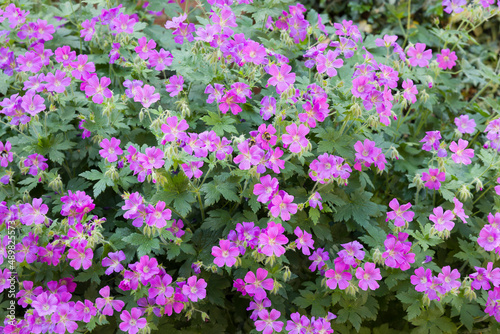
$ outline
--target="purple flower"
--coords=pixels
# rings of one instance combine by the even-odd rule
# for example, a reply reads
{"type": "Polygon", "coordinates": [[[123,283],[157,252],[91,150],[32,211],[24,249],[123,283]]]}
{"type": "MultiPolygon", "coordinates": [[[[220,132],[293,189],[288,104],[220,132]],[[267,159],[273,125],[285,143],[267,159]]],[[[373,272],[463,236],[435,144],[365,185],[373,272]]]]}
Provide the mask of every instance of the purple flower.
{"type": "Polygon", "coordinates": [[[441,135],[440,131],[428,131],[430,132],[426,132],[426,136],[419,142],[424,142],[423,147],[422,145],[422,150],[429,151],[433,150],[431,149],[438,150],[440,146],[440,143],[441,135]]]}
{"type": "Polygon", "coordinates": [[[108,267],[105,272],[106,275],[110,275],[114,272],[120,273],[124,268],[123,266],[120,262],[125,260],[126,258],[124,252],[120,250],[121,251],[107,253],[107,256],[102,259],[102,266],[104,267],[108,267]]]}
{"type": "Polygon", "coordinates": [[[268,96],[264,96],[260,103],[262,107],[260,110],[260,114],[264,120],[268,120],[271,116],[275,114],[276,110],[276,99],[273,97],[268,96]]]}
{"type": "Polygon", "coordinates": [[[429,61],[432,57],[432,50],[429,49],[425,51],[426,45],[425,43],[416,43],[416,45],[408,48],[407,54],[409,58],[410,64],[412,66],[426,67],[429,63],[429,61]]]}
{"type": "Polygon", "coordinates": [[[180,75],[175,75],[169,78],[169,82],[166,86],[166,91],[169,92],[171,97],[176,96],[183,90],[184,78],[180,75]]]}
{"type": "Polygon", "coordinates": [[[28,203],[24,204],[21,210],[22,215],[20,219],[21,223],[28,226],[33,224],[37,225],[44,224],[48,210],[48,206],[45,204],[43,204],[42,198],[34,198],[32,204],[28,203]]]}
{"type": "Polygon", "coordinates": [[[305,231],[303,231],[297,226],[294,231],[294,233],[297,237],[296,243],[297,247],[297,249],[302,250],[303,255],[310,255],[310,248],[314,250],[314,241],[312,238],[312,234],[309,233],[305,231]]]}
{"type": "Polygon", "coordinates": [[[345,249],[338,252],[339,257],[343,260],[344,263],[351,266],[355,268],[358,264],[356,260],[362,261],[364,259],[365,253],[362,249],[363,249],[363,245],[357,241],[352,241],[352,242],[340,245],[345,249]]]}
{"type": "Polygon", "coordinates": [[[47,83],[45,87],[46,87],[47,91],[51,92],[62,93],[66,90],[64,89],[71,84],[71,79],[70,77],[66,77],[66,73],[59,70],[56,70],[56,74],[50,73],[50,72],[45,76],[45,80],[47,83]]]}
{"type": "Polygon", "coordinates": [[[150,51],[149,56],[149,65],[154,68],[158,71],[162,71],[167,67],[171,65],[173,61],[173,57],[171,53],[169,51],[165,51],[162,47],[159,52],[155,50],[150,51]]]}
{"type": "Polygon", "coordinates": [[[415,285],[415,290],[419,292],[423,292],[427,290],[431,285],[432,279],[432,274],[431,269],[425,269],[424,267],[420,267],[414,271],[415,275],[412,275],[410,279],[412,284],[415,285]]]}
{"type": "Polygon", "coordinates": [[[102,149],[99,152],[102,158],[106,158],[108,162],[113,162],[117,161],[119,155],[123,154],[123,151],[119,146],[121,142],[120,140],[115,138],[116,137],[111,137],[111,141],[106,138],[101,141],[99,145],[102,149]]]}
{"type": "Polygon", "coordinates": [[[487,224],[481,230],[479,234],[479,236],[477,240],[478,244],[487,251],[491,251],[500,246],[500,232],[497,227],[487,224]]]}
{"type": "Polygon", "coordinates": [[[266,67],[266,72],[272,76],[269,78],[266,87],[270,85],[272,86],[276,86],[276,90],[278,94],[280,94],[288,89],[295,81],[296,73],[290,73],[291,69],[292,69],[290,65],[284,64],[279,68],[274,64],[267,68],[266,67]]]}
{"type": "Polygon", "coordinates": [[[412,207],[411,203],[403,204],[405,205],[400,205],[397,199],[395,198],[389,203],[389,207],[395,211],[387,212],[387,217],[386,221],[390,220],[394,220],[394,226],[404,226],[408,223],[412,221],[414,216],[415,215],[413,211],[407,211],[412,207]]]}
{"type": "Polygon", "coordinates": [[[202,161],[190,161],[192,162],[185,163],[181,165],[181,167],[187,177],[190,178],[194,177],[195,178],[200,178],[203,173],[200,169],[203,166],[204,162],[202,161]]]}
{"type": "Polygon", "coordinates": [[[458,131],[463,134],[465,133],[472,134],[476,131],[475,130],[476,124],[474,119],[469,119],[469,115],[462,115],[454,119],[454,122],[457,127],[458,131]]]}
{"type": "Polygon", "coordinates": [[[336,68],[342,67],[343,63],[343,59],[337,59],[338,51],[329,50],[325,58],[324,54],[320,54],[316,57],[317,67],[318,73],[322,73],[326,72],[329,77],[337,76],[336,68]]]}
{"type": "Polygon", "coordinates": [[[329,279],[327,279],[326,283],[329,288],[333,290],[337,288],[344,290],[349,286],[349,282],[352,278],[352,274],[347,271],[350,267],[342,263],[335,263],[335,269],[328,269],[325,274],[325,277],[329,279]]]}
{"type": "Polygon", "coordinates": [[[383,279],[380,273],[380,269],[376,268],[374,263],[366,262],[364,268],[358,267],[356,270],[356,276],[359,280],[359,288],[365,291],[368,289],[372,290],[376,290],[380,285],[375,281],[383,279]]]}
{"type": "Polygon", "coordinates": [[[322,248],[317,248],[311,255],[308,259],[312,262],[309,268],[311,271],[315,271],[316,269],[323,270],[324,265],[325,267],[325,262],[323,261],[328,261],[329,257],[328,252],[324,251],[324,249],[322,248]]]}
{"type": "Polygon", "coordinates": [[[445,172],[439,172],[439,169],[436,169],[430,168],[428,174],[427,172],[423,172],[422,176],[422,180],[425,181],[425,186],[429,188],[429,189],[433,189],[437,190],[441,187],[441,182],[445,182],[446,176],[445,172]]]}

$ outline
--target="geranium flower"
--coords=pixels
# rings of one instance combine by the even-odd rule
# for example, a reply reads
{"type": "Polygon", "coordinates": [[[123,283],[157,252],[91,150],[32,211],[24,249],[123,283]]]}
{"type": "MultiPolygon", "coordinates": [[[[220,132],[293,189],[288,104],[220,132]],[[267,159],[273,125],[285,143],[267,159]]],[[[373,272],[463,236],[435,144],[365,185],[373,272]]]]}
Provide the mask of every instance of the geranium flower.
{"type": "Polygon", "coordinates": [[[372,290],[376,290],[380,285],[375,281],[382,279],[382,277],[380,274],[380,269],[375,267],[375,263],[366,262],[364,268],[358,267],[356,271],[356,276],[359,280],[359,288],[365,291],[368,289],[372,290]]]}

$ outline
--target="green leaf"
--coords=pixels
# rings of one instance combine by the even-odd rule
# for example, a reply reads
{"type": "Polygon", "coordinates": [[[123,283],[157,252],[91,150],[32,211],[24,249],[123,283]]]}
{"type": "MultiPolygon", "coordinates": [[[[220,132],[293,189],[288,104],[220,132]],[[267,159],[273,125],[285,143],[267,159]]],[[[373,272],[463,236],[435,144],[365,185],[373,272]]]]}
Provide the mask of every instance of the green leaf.
{"type": "Polygon", "coordinates": [[[201,118],[206,124],[206,125],[211,127],[211,130],[215,131],[218,136],[222,136],[225,132],[228,133],[237,133],[237,129],[232,125],[237,121],[229,115],[220,115],[214,112],[208,112],[208,115],[204,116],[201,118]]]}
{"type": "Polygon", "coordinates": [[[158,250],[160,247],[159,239],[155,238],[150,238],[142,234],[136,233],[132,233],[132,234],[122,239],[126,242],[136,247],[137,247],[137,253],[139,258],[144,255],[148,255],[154,250],[158,250]]]}

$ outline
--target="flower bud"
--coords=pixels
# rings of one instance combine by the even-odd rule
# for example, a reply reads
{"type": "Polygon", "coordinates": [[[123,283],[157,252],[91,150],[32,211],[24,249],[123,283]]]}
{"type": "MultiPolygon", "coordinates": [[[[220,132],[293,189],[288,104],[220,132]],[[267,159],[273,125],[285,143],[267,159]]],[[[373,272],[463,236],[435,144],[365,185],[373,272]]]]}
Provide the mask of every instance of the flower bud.
{"type": "Polygon", "coordinates": [[[385,262],[384,258],[382,256],[382,252],[378,249],[380,248],[376,248],[373,252],[373,253],[372,257],[375,264],[378,264],[383,265],[385,262]]]}
{"type": "Polygon", "coordinates": [[[283,278],[284,282],[286,282],[290,279],[291,275],[291,272],[288,266],[287,265],[284,269],[283,278]]]}
{"type": "Polygon", "coordinates": [[[464,296],[470,301],[476,300],[477,296],[475,292],[470,286],[466,286],[463,291],[464,291],[464,296]]]}
{"type": "Polygon", "coordinates": [[[482,191],[483,189],[483,184],[481,180],[477,177],[476,177],[473,182],[475,182],[475,186],[476,192],[482,191]]]}
{"type": "Polygon", "coordinates": [[[393,146],[391,146],[390,149],[390,156],[392,160],[397,159],[395,160],[399,160],[399,153],[395,147],[393,146]]]}
{"type": "Polygon", "coordinates": [[[349,281],[349,285],[347,286],[346,290],[345,290],[348,295],[355,296],[358,290],[358,287],[354,285],[353,281],[349,281]]]}
{"type": "Polygon", "coordinates": [[[460,201],[464,202],[468,199],[472,197],[472,195],[467,185],[463,184],[465,185],[462,185],[458,192],[458,194],[460,201]]]}
{"type": "Polygon", "coordinates": [[[360,118],[362,115],[362,109],[358,103],[356,101],[350,108],[349,110],[352,117],[354,119],[360,118]]]}
{"type": "Polygon", "coordinates": [[[424,183],[421,178],[420,174],[416,174],[413,180],[413,182],[417,188],[417,192],[421,190],[424,186],[424,183]]]}

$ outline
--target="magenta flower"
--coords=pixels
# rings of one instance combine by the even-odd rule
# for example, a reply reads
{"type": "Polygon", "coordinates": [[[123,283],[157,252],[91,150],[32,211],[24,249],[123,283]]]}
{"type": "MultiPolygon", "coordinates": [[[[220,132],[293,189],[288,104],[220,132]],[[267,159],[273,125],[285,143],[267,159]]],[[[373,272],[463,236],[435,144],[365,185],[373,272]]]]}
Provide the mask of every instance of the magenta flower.
{"type": "Polygon", "coordinates": [[[349,265],[355,268],[358,264],[356,260],[362,261],[364,259],[365,253],[362,249],[363,249],[363,245],[357,241],[352,241],[352,242],[340,245],[345,249],[338,252],[339,256],[345,264],[349,265]]]}
{"type": "Polygon", "coordinates": [[[291,214],[295,214],[297,211],[297,204],[292,203],[294,196],[290,195],[282,190],[276,195],[275,195],[269,204],[269,209],[273,217],[277,217],[280,216],[282,220],[286,221],[290,220],[291,214]]]}
{"type": "Polygon", "coordinates": [[[271,175],[267,175],[260,178],[260,183],[255,184],[253,194],[258,196],[257,201],[262,203],[266,203],[272,199],[274,195],[278,192],[279,184],[277,178],[272,178],[271,175]]]}
{"type": "Polygon", "coordinates": [[[429,61],[432,57],[432,50],[428,49],[429,50],[425,50],[426,46],[426,44],[422,43],[416,43],[415,47],[409,47],[407,53],[410,63],[411,66],[415,66],[424,67],[428,66],[429,62],[429,61]]]}
{"type": "Polygon", "coordinates": [[[224,93],[224,85],[216,83],[215,83],[213,87],[211,84],[207,85],[206,89],[205,89],[204,93],[209,95],[206,101],[206,102],[210,104],[214,102],[215,100],[218,104],[220,102],[224,93]]]}
{"type": "Polygon", "coordinates": [[[454,215],[455,215],[461,219],[464,224],[468,223],[467,222],[465,219],[465,218],[469,218],[469,216],[465,214],[465,212],[463,208],[463,203],[460,202],[457,198],[453,198],[453,203],[454,201],[455,206],[453,210],[454,215]]]}
{"type": "Polygon", "coordinates": [[[143,255],[140,260],[136,265],[134,270],[138,273],[140,274],[141,281],[144,283],[146,282],[156,275],[160,273],[160,269],[158,267],[158,263],[156,259],[152,257],[153,258],[149,258],[149,256],[145,255],[143,255]]]}
{"type": "Polygon", "coordinates": [[[81,302],[82,301],[77,301],[73,309],[75,313],[75,316],[80,320],[86,323],[90,322],[91,318],[97,314],[97,309],[95,308],[93,303],[89,300],[85,300],[85,303],[81,302]]]}
{"type": "Polygon", "coordinates": [[[286,127],[287,134],[282,135],[282,141],[284,145],[289,146],[289,150],[294,153],[299,153],[302,149],[307,147],[309,143],[305,136],[309,133],[310,129],[301,123],[298,127],[295,123],[286,127]]]}
{"type": "Polygon", "coordinates": [[[245,290],[248,294],[253,295],[254,299],[258,301],[263,300],[267,294],[265,290],[269,291],[273,289],[274,285],[274,280],[271,278],[266,278],[268,274],[268,271],[262,268],[258,268],[255,275],[251,270],[246,274],[244,280],[246,284],[245,286],[245,290]]]}
{"type": "Polygon", "coordinates": [[[443,69],[452,69],[456,64],[457,57],[454,51],[450,52],[450,50],[448,49],[443,49],[441,53],[437,55],[437,58],[438,66],[443,69]]]}
{"type": "Polygon", "coordinates": [[[233,115],[236,115],[242,111],[241,107],[237,104],[240,103],[244,103],[245,101],[242,97],[238,96],[232,89],[225,94],[224,95],[221,100],[221,104],[219,105],[220,111],[224,114],[226,114],[229,109],[233,115]]]}
{"type": "Polygon", "coordinates": [[[122,310],[125,304],[122,300],[114,300],[114,298],[110,296],[110,286],[106,286],[99,290],[99,294],[104,298],[96,298],[95,304],[97,309],[104,315],[112,316],[114,312],[113,313],[113,309],[119,312],[122,310]]]}
{"type": "Polygon", "coordinates": [[[415,286],[415,290],[419,292],[423,292],[428,290],[432,283],[432,274],[431,269],[427,268],[426,270],[424,267],[420,267],[413,272],[416,274],[411,276],[411,283],[415,286]]]}
{"type": "Polygon", "coordinates": [[[369,164],[373,163],[375,158],[379,153],[380,155],[381,150],[375,147],[375,142],[367,139],[365,139],[363,143],[359,141],[354,144],[354,148],[356,152],[355,156],[357,160],[368,163],[369,164]]]}
{"type": "Polygon", "coordinates": [[[328,252],[324,251],[324,249],[322,248],[318,248],[307,258],[312,262],[309,268],[311,271],[315,271],[316,269],[323,270],[325,266],[326,265],[324,261],[328,261],[329,257],[328,252]]]}
{"type": "Polygon", "coordinates": [[[29,72],[36,73],[40,71],[43,65],[43,63],[41,59],[36,53],[32,51],[28,51],[23,55],[19,55],[17,59],[18,65],[17,71],[22,72],[29,72]]]}
{"type": "Polygon", "coordinates": [[[335,263],[335,269],[329,269],[326,271],[325,276],[327,279],[326,283],[329,288],[333,290],[337,288],[337,287],[342,290],[346,289],[349,285],[349,282],[352,278],[352,274],[347,271],[350,267],[348,265],[341,263],[335,263]]]}
{"type": "Polygon", "coordinates": [[[365,291],[368,289],[372,290],[376,290],[380,285],[375,281],[383,279],[380,273],[380,269],[376,268],[374,263],[366,262],[364,268],[358,267],[356,270],[356,276],[359,280],[359,288],[365,291]]]}
{"type": "Polygon", "coordinates": [[[155,50],[152,50],[149,54],[149,66],[153,67],[158,71],[162,71],[167,67],[171,65],[173,61],[173,57],[171,53],[169,51],[165,51],[162,47],[159,52],[155,50]]]}
{"type": "Polygon", "coordinates": [[[86,55],[78,55],[77,61],[70,63],[71,67],[74,68],[71,73],[74,78],[77,79],[82,79],[82,77],[86,74],[92,73],[95,72],[95,66],[93,62],[88,62],[88,56],[86,55]]]}
{"type": "Polygon", "coordinates": [[[56,62],[61,63],[63,63],[63,66],[69,66],[70,62],[76,59],[76,52],[70,50],[72,49],[68,46],[63,46],[56,49],[54,55],[55,53],[55,58],[56,62]]]}
{"type": "Polygon", "coordinates": [[[270,85],[272,86],[276,86],[276,90],[278,94],[280,94],[288,89],[295,81],[296,73],[290,73],[291,69],[292,69],[290,65],[284,64],[279,68],[274,64],[267,68],[266,67],[266,72],[272,76],[269,78],[266,87],[270,85]]]}
{"type": "Polygon", "coordinates": [[[481,230],[478,237],[477,241],[480,246],[487,251],[491,251],[500,246],[500,231],[496,227],[489,225],[485,225],[481,230]]]}
{"type": "Polygon", "coordinates": [[[11,152],[11,148],[12,148],[11,144],[8,140],[4,145],[0,140],[0,166],[3,167],[7,167],[9,163],[13,161],[13,153],[11,152]]]}
{"type": "Polygon", "coordinates": [[[163,277],[159,275],[150,280],[151,288],[148,288],[149,298],[155,298],[155,302],[159,305],[163,305],[166,304],[166,300],[173,295],[175,291],[173,287],[169,286],[172,282],[172,278],[169,274],[164,274],[163,277]]]}
{"type": "Polygon", "coordinates": [[[122,266],[121,261],[125,261],[126,257],[123,251],[119,250],[121,251],[107,253],[107,256],[102,259],[102,266],[104,267],[108,267],[105,272],[106,275],[109,275],[115,272],[119,273],[120,272],[124,269],[123,264],[122,266]]]}
{"type": "MultiPolygon", "coordinates": [[[[43,316],[50,315],[56,311],[60,303],[57,296],[48,292],[44,292],[35,297],[31,305],[36,312],[37,312],[39,316],[43,316]]],[[[4,276],[5,278],[5,271],[4,276]]]]}
{"type": "Polygon", "coordinates": [[[474,119],[469,119],[469,115],[462,115],[454,119],[454,122],[457,127],[458,131],[463,134],[466,133],[472,134],[475,130],[476,124],[474,119]]]}
{"type": "Polygon", "coordinates": [[[455,224],[454,224],[453,220],[455,217],[452,211],[448,210],[444,211],[442,207],[438,207],[433,209],[433,213],[429,217],[430,220],[435,223],[434,227],[437,231],[442,232],[440,231],[446,230],[451,231],[455,224]]]}
{"type": "Polygon", "coordinates": [[[162,201],[157,201],[155,208],[150,203],[146,210],[147,216],[146,220],[146,224],[150,226],[154,226],[160,229],[166,226],[166,221],[171,219],[171,209],[165,209],[166,204],[162,201]]]}
{"type": "Polygon", "coordinates": [[[275,332],[281,332],[284,325],[284,323],[280,321],[275,321],[280,317],[281,313],[273,308],[270,313],[265,309],[258,312],[259,320],[255,322],[256,330],[258,331],[262,331],[263,334],[271,334],[275,332]]]}
{"type": "Polygon", "coordinates": [[[33,204],[28,203],[24,204],[21,210],[22,214],[20,220],[22,224],[27,225],[33,225],[31,224],[39,225],[44,223],[46,218],[45,214],[46,215],[48,211],[48,207],[46,204],[42,204],[42,198],[33,198],[33,204]]]}
{"type": "Polygon", "coordinates": [[[265,47],[259,43],[250,40],[246,46],[244,47],[242,51],[244,57],[244,61],[254,63],[255,65],[259,65],[265,63],[267,54],[265,47]]]}
{"type": "Polygon", "coordinates": [[[258,243],[260,252],[268,256],[275,256],[279,257],[284,254],[286,250],[283,246],[288,243],[288,238],[284,234],[284,227],[280,224],[275,224],[272,220],[268,225],[266,229],[261,231],[258,243]]]}
{"type": "Polygon", "coordinates": [[[399,36],[393,35],[386,35],[388,34],[384,35],[383,39],[379,38],[378,37],[375,41],[375,45],[379,47],[384,47],[388,48],[390,47],[397,41],[398,37],[399,36]]]}
{"type": "Polygon", "coordinates": [[[146,84],[144,87],[137,87],[136,93],[134,97],[134,101],[136,102],[140,102],[143,106],[145,108],[149,108],[151,104],[152,104],[160,100],[160,94],[158,93],[155,94],[155,87],[146,84]]]}
{"type": "Polygon", "coordinates": [[[46,109],[46,107],[44,103],[46,101],[41,96],[37,94],[32,90],[30,90],[23,96],[21,106],[24,110],[26,112],[32,116],[34,116],[40,112],[46,109]]]}
{"type": "Polygon", "coordinates": [[[264,96],[260,103],[262,107],[260,110],[260,114],[264,120],[268,120],[271,116],[275,114],[276,110],[276,99],[273,97],[268,96],[264,96]]]}
{"type": "Polygon", "coordinates": [[[442,286],[445,290],[445,292],[451,291],[453,289],[457,289],[461,286],[461,282],[459,281],[460,277],[460,273],[457,269],[453,269],[453,271],[451,271],[451,267],[450,266],[446,266],[442,268],[442,273],[438,274],[438,278],[442,280],[442,286]]]}
{"type": "Polygon", "coordinates": [[[443,0],[442,3],[443,9],[446,13],[450,14],[453,12],[458,14],[464,11],[464,8],[468,1],[464,0],[443,0]]]}
{"type": "Polygon", "coordinates": [[[400,205],[397,199],[395,198],[389,203],[389,207],[395,211],[387,212],[387,217],[386,221],[390,220],[394,220],[394,226],[404,226],[408,223],[412,221],[415,215],[413,211],[407,211],[412,207],[411,203],[403,204],[405,205],[400,205]]]}
{"type": "Polygon", "coordinates": [[[134,26],[137,21],[133,18],[131,18],[131,16],[121,13],[119,15],[111,20],[110,28],[118,33],[122,33],[131,34],[134,32],[134,26]]]}
{"type": "Polygon", "coordinates": [[[176,96],[183,90],[184,78],[180,75],[175,75],[169,78],[169,82],[166,86],[166,91],[170,93],[169,95],[172,97],[176,96]]]}
{"type": "Polygon", "coordinates": [[[98,21],[94,19],[88,20],[88,19],[83,22],[82,22],[81,26],[84,29],[80,30],[80,37],[84,37],[84,41],[90,41],[95,33],[95,25],[98,21]]]}
{"type": "Polygon", "coordinates": [[[172,226],[166,229],[167,230],[171,232],[172,232],[173,236],[177,238],[181,238],[185,233],[185,231],[181,229],[185,226],[184,225],[181,219],[176,220],[174,219],[172,223],[172,226]]]}
{"type": "Polygon", "coordinates": [[[195,302],[199,300],[204,299],[206,296],[206,289],[207,284],[204,279],[201,279],[197,280],[196,276],[192,276],[190,277],[189,277],[186,284],[182,286],[182,293],[186,296],[192,301],[195,302]]]}
{"type": "Polygon", "coordinates": [[[10,270],[6,268],[4,270],[0,269],[0,293],[4,291],[4,290],[8,290],[11,284],[11,276],[12,274],[10,270]]]}
{"type": "Polygon", "coordinates": [[[265,154],[262,149],[255,145],[250,147],[248,140],[244,141],[237,145],[240,152],[240,154],[234,158],[234,162],[239,165],[239,169],[246,170],[250,169],[252,165],[256,165],[260,163],[265,154]]]}
{"type": "Polygon", "coordinates": [[[220,247],[214,246],[212,248],[212,254],[215,258],[213,262],[219,267],[224,267],[222,266],[226,265],[231,268],[236,262],[236,258],[240,253],[237,247],[233,246],[229,240],[220,240],[219,243],[220,247]]]}
{"type": "Polygon", "coordinates": [[[165,136],[162,141],[162,145],[164,145],[168,142],[173,142],[179,139],[185,138],[186,135],[185,132],[189,127],[186,120],[182,119],[179,123],[177,116],[173,116],[166,119],[166,124],[162,124],[161,129],[165,136]]]}
{"type": "Polygon", "coordinates": [[[78,329],[78,325],[76,321],[79,321],[80,319],[74,311],[75,307],[71,308],[70,307],[69,303],[63,303],[57,307],[57,311],[50,317],[50,320],[54,325],[55,323],[53,331],[59,334],[63,334],[67,331],[70,333],[74,333],[78,329]]]}
{"type": "Polygon", "coordinates": [[[146,318],[140,318],[143,312],[139,308],[135,307],[131,309],[130,314],[126,309],[120,314],[120,318],[123,322],[119,324],[119,329],[130,334],[134,334],[138,333],[139,329],[144,328],[147,324],[146,318]]]}
{"type": "Polygon", "coordinates": [[[445,181],[446,176],[444,172],[439,172],[439,169],[436,169],[430,168],[428,174],[427,172],[423,172],[422,176],[422,180],[425,181],[425,186],[429,188],[429,189],[433,189],[437,190],[441,187],[441,182],[445,181]]]}
{"type": "Polygon", "coordinates": [[[187,177],[190,179],[193,177],[195,178],[199,178],[201,177],[203,173],[200,169],[203,166],[204,162],[202,161],[192,161],[187,163],[181,164],[181,167],[187,177]]]}
{"type": "Polygon", "coordinates": [[[418,91],[416,87],[411,79],[406,79],[408,80],[404,80],[402,86],[404,90],[403,96],[404,98],[412,103],[416,103],[416,94],[418,94],[418,91]]]}
{"type": "Polygon", "coordinates": [[[97,104],[102,104],[104,100],[104,97],[108,98],[112,98],[112,92],[106,87],[111,84],[111,80],[106,77],[102,77],[99,81],[98,75],[92,75],[87,81],[85,88],[85,93],[87,97],[92,96],[92,101],[97,104]]]}
{"type": "Polygon", "coordinates": [[[81,266],[86,271],[92,264],[93,252],[91,248],[85,248],[87,245],[87,240],[83,240],[80,242],[77,240],[73,240],[71,243],[71,247],[68,252],[67,258],[72,260],[70,264],[75,270],[79,270],[81,266]]]}
{"type": "Polygon", "coordinates": [[[135,47],[135,50],[139,57],[144,60],[148,59],[151,53],[151,51],[155,49],[156,45],[155,41],[152,39],[148,41],[146,37],[144,36],[138,39],[138,46],[135,47]]]}
{"type": "Polygon", "coordinates": [[[326,72],[329,77],[337,76],[336,68],[342,67],[343,63],[343,59],[337,59],[338,51],[328,50],[326,57],[321,53],[316,57],[317,67],[318,73],[322,73],[326,72]]]}
{"type": "Polygon", "coordinates": [[[353,88],[352,86],[351,92],[355,97],[359,97],[365,99],[375,88],[371,83],[370,85],[370,80],[368,77],[364,76],[360,76],[352,80],[353,88]]]}
{"type": "Polygon", "coordinates": [[[121,142],[121,140],[117,139],[113,137],[112,136],[111,141],[106,138],[101,141],[99,145],[102,149],[98,153],[109,162],[113,162],[117,161],[119,155],[123,154],[122,150],[119,146],[121,142]]]}
{"type": "Polygon", "coordinates": [[[459,139],[458,144],[454,141],[450,144],[449,148],[451,152],[455,152],[452,156],[453,162],[458,163],[466,165],[471,164],[471,158],[475,157],[474,156],[474,150],[472,149],[467,149],[469,142],[465,140],[459,139]]]}
{"type": "Polygon", "coordinates": [[[322,200],[322,198],[318,191],[316,192],[310,197],[309,202],[310,207],[314,208],[319,207],[319,210],[323,210],[323,207],[321,202],[322,200]]]}
{"type": "Polygon", "coordinates": [[[297,226],[294,231],[294,233],[297,237],[296,243],[297,249],[302,250],[303,255],[310,255],[310,249],[314,249],[314,241],[312,238],[312,234],[309,233],[305,231],[303,231],[297,226]]]}
{"type": "Polygon", "coordinates": [[[71,84],[71,79],[70,77],[66,77],[66,73],[59,70],[56,70],[56,74],[54,76],[54,74],[50,72],[45,76],[45,80],[47,83],[45,86],[47,90],[47,91],[51,92],[62,93],[66,90],[64,89],[71,84]]]}
{"type": "Polygon", "coordinates": [[[419,142],[423,142],[422,150],[429,151],[433,150],[431,149],[438,150],[440,146],[440,143],[441,135],[440,131],[428,131],[430,132],[426,132],[426,136],[419,142]]]}

